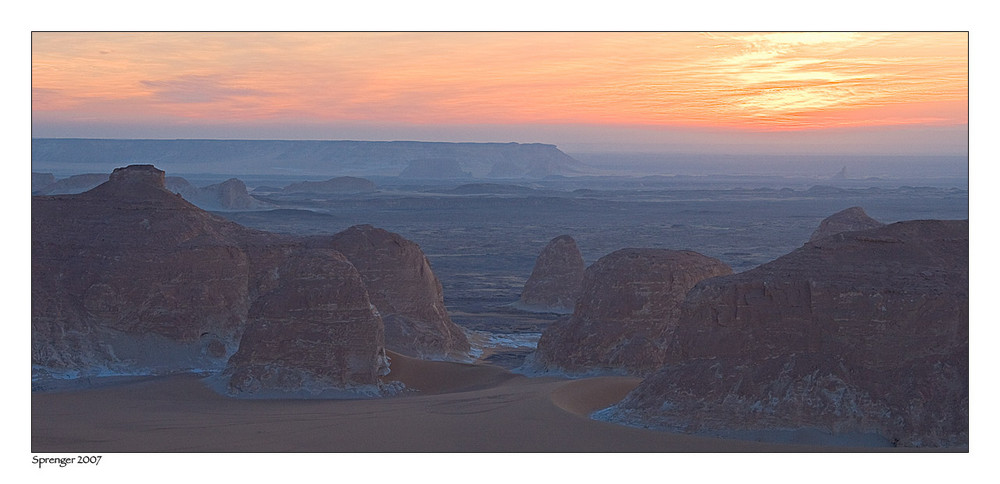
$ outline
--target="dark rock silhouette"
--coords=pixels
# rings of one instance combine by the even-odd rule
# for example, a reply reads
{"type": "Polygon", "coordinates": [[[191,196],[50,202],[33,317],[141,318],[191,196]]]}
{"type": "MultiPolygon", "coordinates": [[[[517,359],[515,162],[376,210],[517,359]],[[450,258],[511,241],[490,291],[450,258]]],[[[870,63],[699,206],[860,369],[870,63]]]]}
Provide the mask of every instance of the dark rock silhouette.
{"type": "Polygon", "coordinates": [[[871,229],[883,226],[884,224],[868,216],[861,207],[851,207],[824,219],[810,237],[810,242],[827,236],[842,232],[871,229]]]}
{"type": "Polygon", "coordinates": [[[385,344],[389,349],[408,356],[439,358],[444,357],[464,358],[468,356],[470,346],[463,329],[452,322],[444,305],[442,287],[419,245],[397,234],[367,225],[358,225],[332,236],[311,238],[311,244],[332,248],[344,254],[359,271],[373,303],[381,315],[385,325],[385,344]]]}
{"type": "Polygon", "coordinates": [[[555,322],[544,331],[527,368],[535,370],[554,370],[572,373],[605,372],[645,375],[659,368],[665,360],[667,347],[678,324],[680,305],[688,291],[697,283],[707,278],[732,273],[731,269],[719,260],[693,252],[662,249],[622,249],[602,258],[586,269],[582,292],[571,317],[555,322]]]}
{"type": "Polygon", "coordinates": [[[968,221],[908,221],[862,231],[844,232],[809,242],[792,253],[747,272],[703,281],[688,294],[664,366],[604,415],[609,419],[682,430],[717,434],[808,429],[839,435],[873,435],[904,446],[968,446],[969,362],[968,221]]]}
{"type": "Polygon", "coordinates": [[[568,235],[561,235],[551,240],[543,249],[537,259],[531,275],[526,282],[520,298],[520,305],[526,308],[559,312],[571,312],[582,289],[585,266],[581,253],[574,239],[568,235]]]}
{"type": "Polygon", "coordinates": [[[165,189],[165,173],[148,164],[116,169],[107,182],[83,194],[32,197],[32,353],[33,377],[48,375],[151,374],[223,369],[250,323],[253,336],[276,331],[316,348],[312,353],[294,345],[282,346],[294,352],[277,355],[250,345],[233,363],[232,372],[240,377],[234,389],[244,393],[258,388],[275,390],[296,379],[281,377],[276,384],[252,382],[267,380],[258,365],[269,358],[281,374],[311,375],[317,384],[370,385],[380,366],[382,322],[366,302],[367,293],[354,267],[333,251],[307,247],[300,239],[251,230],[205,212],[165,189]],[[327,350],[326,368],[319,371],[315,354],[327,350]],[[337,342],[319,341],[323,334],[344,336],[337,342]],[[359,314],[367,307],[369,316],[359,314]]]}

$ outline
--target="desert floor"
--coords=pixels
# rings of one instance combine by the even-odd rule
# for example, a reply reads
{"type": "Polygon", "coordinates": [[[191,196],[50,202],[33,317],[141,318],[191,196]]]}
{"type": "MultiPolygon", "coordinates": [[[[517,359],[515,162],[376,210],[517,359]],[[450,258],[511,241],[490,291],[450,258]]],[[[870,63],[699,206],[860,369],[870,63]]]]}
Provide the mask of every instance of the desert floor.
{"type": "Polygon", "coordinates": [[[364,400],[252,400],[227,398],[211,390],[195,375],[176,375],[82,390],[31,394],[31,451],[36,453],[75,452],[617,452],[722,452],[881,451],[887,449],[856,449],[768,443],[710,438],[627,427],[588,419],[590,413],[613,404],[639,383],[638,378],[602,377],[575,380],[524,377],[495,366],[414,360],[396,355],[393,359],[390,377],[420,391],[399,397],[364,400]]]}

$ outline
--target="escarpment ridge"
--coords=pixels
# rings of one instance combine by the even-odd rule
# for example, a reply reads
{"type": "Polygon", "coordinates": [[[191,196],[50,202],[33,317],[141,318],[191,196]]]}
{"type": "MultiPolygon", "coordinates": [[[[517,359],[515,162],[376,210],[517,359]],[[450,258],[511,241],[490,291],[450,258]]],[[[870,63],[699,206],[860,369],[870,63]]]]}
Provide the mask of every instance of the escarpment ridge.
{"type": "MultiPolygon", "coordinates": [[[[402,141],[234,140],[179,139],[175,140],[34,138],[32,142],[32,163],[38,170],[79,171],[95,171],[142,160],[178,173],[236,173],[281,174],[290,170],[307,175],[370,176],[398,176],[415,161],[431,159],[448,160],[461,170],[476,178],[541,178],[552,175],[566,175],[582,171],[583,165],[553,145],[513,143],[458,143],[402,141]]],[[[422,175],[435,177],[434,173],[428,172],[422,175]]]]}

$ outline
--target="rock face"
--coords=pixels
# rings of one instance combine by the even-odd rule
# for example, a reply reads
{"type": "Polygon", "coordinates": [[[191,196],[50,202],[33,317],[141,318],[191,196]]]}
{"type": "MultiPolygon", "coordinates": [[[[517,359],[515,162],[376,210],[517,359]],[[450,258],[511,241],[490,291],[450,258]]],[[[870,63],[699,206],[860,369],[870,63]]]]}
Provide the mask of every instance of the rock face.
{"type": "Polygon", "coordinates": [[[317,182],[308,181],[291,184],[280,191],[283,193],[362,193],[375,192],[376,186],[372,181],[362,178],[345,176],[332,178],[328,180],[317,182]]]}
{"type": "Polygon", "coordinates": [[[537,259],[531,275],[526,282],[520,298],[521,306],[557,312],[572,312],[582,289],[585,267],[582,255],[574,239],[568,235],[561,235],[551,240],[543,249],[537,259]]]}
{"type": "Polygon", "coordinates": [[[382,345],[371,343],[384,341],[384,328],[378,313],[369,301],[360,275],[343,255],[331,250],[307,248],[291,244],[280,248],[269,247],[256,262],[269,269],[268,274],[258,274],[252,281],[258,295],[249,309],[247,329],[243,335],[237,352],[229,359],[226,371],[229,392],[239,394],[264,394],[294,392],[319,395],[330,390],[364,387],[377,393],[378,377],[387,373],[388,363],[382,345]]]}
{"type": "Polygon", "coordinates": [[[257,199],[249,195],[245,184],[237,178],[232,178],[221,183],[199,188],[192,185],[186,179],[179,177],[166,177],[166,187],[169,191],[180,194],[184,199],[205,210],[237,211],[246,210],[259,210],[273,207],[273,205],[257,199]]]}
{"type": "Polygon", "coordinates": [[[219,206],[226,210],[255,210],[272,207],[271,205],[260,201],[249,195],[245,183],[236,178],[231,178],[221,183],[210,185],[201,190],[214,194],[219,206]]]}
{"type": "Polygon", "coordinates": [[[736,435],[740,432],[778,432],[789,429],[814,429],[828,435],[866,435],[904,446],[968,446],[969,349],[968,274],[968,221],[909,221],[864,231],[846,232],[810,242],[790,254],[747,272],[703,281],[689,293],[664,366],[605,414],[607,418],[686,431],[736,435]]]}
{"type": "Polygon", "coordinates": [[[645,375],[660,367],[666,356],[666,349],[678,324],[680,305],[688,291],[698,282],[710,277],[731,274],[731,269],[721,261],[694,252],[659,249],[622,249],[600,259],[585,271],[582,291],[572,315],[568,319],[556,321],[543,332],[530,364],[537,370],[560,370],[572,373],[609,372],[645,375]]]}
{"type": "Polygon", "coordinates": [[[851,231],[864,230],[883,226],[886,225],[868,216],[861,207],[851,207],[828,217],[822,221],[811,237],[809,241],[813,241],[838,233],[851,231]]]}
{"type": "Polygon", "coordinates": [[[470,346],[463,330],[451,321],[444,304],[441,284],[431,269],[429,262],[418,245],[396,234],[367,225],[358,225],[350,228],[331,237],[312,239],[314,245],[329,247],[343,253],[359,271],[373,303],[381,315],[385,325],[385,344],[389,349],[408,356],[427,357],[467,357],[470,346]]]}
{"type": "MultiPolygon", "coordinates": [[[[275,365],[314,375],[322,382],[374,383],[367,375],[379,372],[382,323],[366,303],[367,295],[355,269],[340,254],[306,247],[304,241],[251,230],[204,212],[165,188],[164,172],[145,164],[116,169],[107,182],[83,194],[32,198],[32,377],[46,375],[153,374],[195,370],[222,370],[251,322],[254,335],[277,330],[307,347],[328,346],[327,369],[318,372],[313,353],[303,349],[275,358],[275,365]],[[332,327],[329,334],[347,334],[345,341],[323,342],[316,321],[320,313],[332,327]],[[370,309],[369,318],[361,318],[358,307],[370,309]]],[[[252,391],[257,385],[243,376],[257,376],[253,365],[272,354],[255,348],[250,339],[231,369],[242,378],[233,388],[237,391],[252,391]]]]}

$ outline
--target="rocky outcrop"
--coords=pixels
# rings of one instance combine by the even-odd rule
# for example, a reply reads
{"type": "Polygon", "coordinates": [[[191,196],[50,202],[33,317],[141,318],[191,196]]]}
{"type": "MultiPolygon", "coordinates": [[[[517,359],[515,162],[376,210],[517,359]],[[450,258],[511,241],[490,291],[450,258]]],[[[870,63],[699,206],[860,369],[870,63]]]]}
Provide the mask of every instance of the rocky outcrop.
{"type": "Polygon", "coordinates": [[[851,207],[828,217],[821,222],[819,226],[813,233],[809,240],[812,241],[838,233],[851,231],[864,230],[883,226],[884,224],[868,216],[861,207],[851,207]]]}
{"type": "Polygon", "coordinates": [[[185,179],[180,177],[166,177],[166,187],[169,191],[180,194],[184,199],[205,210],[225,211],[259,210],[273,208],[271,204],[257,199],[249,195],[245,183],[235,177],[221,183],[197,188],[185,179]]]}
{"type": "Polygon", "coordinates": [[[569,373],[623,373],[645,375],[659,368],[665,360],[667,347],[679,322],[680,305],[689,290],[704,279],[732,273],[731,269],[719,260],[693,252],[662,249],[622,249],[602,258],[586,269],[581,293],[572,315],[566,319],[556,321],[544,331],[527,368],[536,371],[563,371],[569,373]]]}
{"type": "MultiPolygon", "coordinates": [[[[231,364],[232,375],[239,375],[233,391],[244,392],[259,388],[276,389],[282,385],[264,384],[259,364],[270,357],[280,374],[314,375],[318,383],[369,385],[382,364],[375,361],[382,350],[381,323],[364,300],[368,298],[357,271],[339,254],[307,247],[302,240],[251,230],[205,212],[165,189],[165,173],[147,164],[116,169],[107,182],[83,194],[32,198],[32,353],[33,379],[47,375],[158,374],[180,371],[223,369],[239,345],[241,356],[231,364]],[[279,355],[247,342],[247,350],[240,341],[249,325],[249,336],[278,332],[299,343],[281,346],[291,352],[279,355]],[[325,370],[317,370],[319,348],[327,352],[325,370]],[[323,341],[323,334],[349,336],[335,342],[323,341]],[[317,326],[320,316],[331,328],[317,326]],[[359,315],[367,308],[368,318],[359,315]]],[[[296,379],[283,376],[276,381],[287,383],[296,379]]]]}
{"type": "Polygon", "coordinates": [[[844,232],[810,242],[791,253],[747,272],[703,281],[688,294],[665,365],[603,416],[609,419],[685,431],[732,435],[812,429],[827,435],[867,436],[904,446],[968,446],[969,370],[968,221],[908,221],[863,231],[844,232]]]}
{"type": "Polygon", "coordinates": [[[328,180],[317,182],[309,181],[294,183],[282,189],[281,194],[301,193],[336,194],[368,193],[376,191],[376,185],[372,181],[362,178],[345,176],[343,177],[335,177],[328,180]]]}
{"type": "Polygon", "coordinates": [[[518,305],[524,309],[571,313],[582,288],[585,266],[581,253],[574,239],[568,235],[561,235],[551,240],[543,249],[537,259],[531,274],[524,286],[518,305]]]}
{"type": "Polygon", "coordinates": [[[330,237],[312,238],[312,245],[332,248],[345,255],[361,274],[372,302],[381,315],[385,325],[385,343],[388,348],[404,355],[435,358],[467,356],[470,346],[463,330],[452,322],[444,305],[441,284],[431,269],[429,262],[418,245],[397,234],[367,225],[358,225],[330,237]]]}
{"type": "Polygon", "coordinates": [[[215,194],[215,199],[220,207],[225,210],[256,210],[273,207],[271,205],[256,199],[249,195],[245,183],[237,178],[231,178],[221,183],[210,185],[201,190],[215,194]]]}
{"type": "Polygon", "coordinates": [[[298,243],[282,246],[250,249],[253,267],[268,268],[263,273],[258,269],[251,281],[257,295],[249,309],[247,328],[241,339],[238,351],[229,359],[226,372],[229,393],[258,396],[293,393],[310,396],[321,395],[336,390],[360,390],[365,393],[378,393],[379,377],[388,372],[388,361],[381,343],[384,338],[383,325],[378,313],[370,302],[360,275],[343,255],[331,250],[301,247],[298,243]]]}

